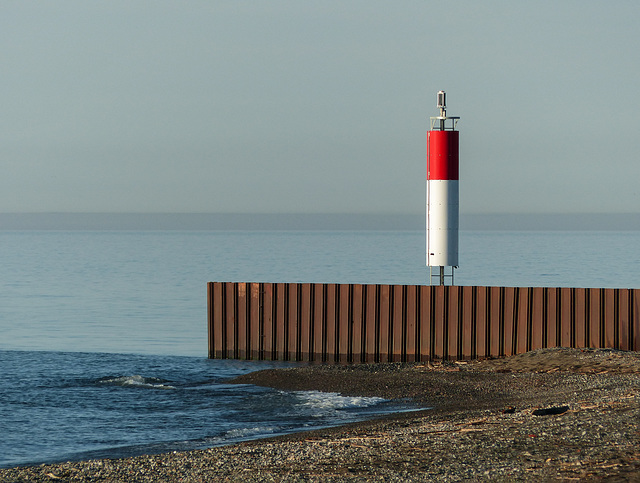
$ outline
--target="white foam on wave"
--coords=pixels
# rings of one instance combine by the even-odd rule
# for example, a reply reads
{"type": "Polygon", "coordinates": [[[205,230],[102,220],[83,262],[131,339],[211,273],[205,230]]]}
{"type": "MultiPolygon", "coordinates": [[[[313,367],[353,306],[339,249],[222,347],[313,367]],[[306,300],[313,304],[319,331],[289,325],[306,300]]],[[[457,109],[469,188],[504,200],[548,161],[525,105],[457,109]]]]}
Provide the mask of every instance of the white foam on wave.
{"type": "Polygon", "coordinates": [[[205,448],[227,444],[235,442],[252,440],[258,438],[264,438],[281,432],[281,429],[277,427],[267,426],[263,427],[251,427],[231,429],[219,436],[209,437],[203,439],[203,448],[205,448]]]}
{"type": "Polygon", "coordinates": [[[250,438],[256,435],[261,434],[268,434],[276,432],[278,429],[274,427],[255,427],[251,428],[243,428],[233,429],[226,432],[223,439],[243,439],[250,438]]]}
{"type": "Polygon", "coordinates": [[[127,387],[134,387],[156,389],[175,389],[175,387],[166,383],[167,381],[151,377],[146,377],[139,375],[132,375],[130,376],[124,376],[109,378],[104,378],[99,380],[99,383],[104,384],[127,387]]]}
{"type": "Polygon", "coordinates": [[[370,407],[387,401],[386,399],[378,397],[370,397],[344,396],[338,393],[332,393],[316,391],[294,391],[293,393],[299,400],[298,406],[304,407],[314,410],[325,411],[347,409],[354,409],[370,407]]]}

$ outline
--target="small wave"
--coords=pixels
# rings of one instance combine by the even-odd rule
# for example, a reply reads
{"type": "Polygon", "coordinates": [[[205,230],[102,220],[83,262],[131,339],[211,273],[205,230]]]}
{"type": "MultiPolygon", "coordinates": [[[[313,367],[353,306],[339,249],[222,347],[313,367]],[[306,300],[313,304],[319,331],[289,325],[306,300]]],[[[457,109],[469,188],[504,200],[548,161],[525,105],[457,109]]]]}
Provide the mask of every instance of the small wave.
{"type": "Polygon", "coordinates": [[[257,435],[266,435],[274,433],[278,431],[278,428],[266,426],[264,427],[242,428],[234,429],[227,431],[224,435],[222,439],[231,440],[242,440],[251,439],[257,435]]]}
{"type": "Polygon", "coordinates": [[[300,401],[299,405],[315,409],[322,409],[326,410],[337,409],[353,409],[370,407],[387,401],[387,399],[376,397],[360,397],[344,396],[338,393],[331,393],[316,391],[295,391],[294,393],[300,401]]]}
{"type": "Polygon", "coordinates": [[[97,381],[100,384],[127,387],[158,389],[175,389],[175,386],[166,383],[171,382],[169,381],[152,377],[146,377],[139,375],[133,375],[131,376],[126,376],[108,377],[102,378],[97,381]]]}
{"type": "Polygon", "coordinates": [[[282,428],[267,426],[261,427],[251,427],[231,429],[218,436],[213,436],[202,439],[198,448],[206,448],[244,441],[253,440],[257,438],[263,438],[275,435],[282,434],[286,431],[282,428]]]}

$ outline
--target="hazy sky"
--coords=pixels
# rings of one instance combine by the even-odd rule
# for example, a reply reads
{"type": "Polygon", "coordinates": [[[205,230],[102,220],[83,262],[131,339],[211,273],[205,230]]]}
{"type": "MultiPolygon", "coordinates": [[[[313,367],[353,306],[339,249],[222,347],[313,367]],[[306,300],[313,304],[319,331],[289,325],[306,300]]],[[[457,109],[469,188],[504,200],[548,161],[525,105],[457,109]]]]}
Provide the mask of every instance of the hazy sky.
{"type": "Polygon", "coordinates": [[[305,212],[424,213],[426,134],[440,88],[447,92],[448,114],[461,116],[461,212],[466,213],[509,212],[638,212],[640,208],[640,1],[506,1],[404,2],[356,1],[73,1],[7,1],[0,3],[0,51],[2,87],[0,93],[0,212],[65,211],[106,212],[305,212]]]}

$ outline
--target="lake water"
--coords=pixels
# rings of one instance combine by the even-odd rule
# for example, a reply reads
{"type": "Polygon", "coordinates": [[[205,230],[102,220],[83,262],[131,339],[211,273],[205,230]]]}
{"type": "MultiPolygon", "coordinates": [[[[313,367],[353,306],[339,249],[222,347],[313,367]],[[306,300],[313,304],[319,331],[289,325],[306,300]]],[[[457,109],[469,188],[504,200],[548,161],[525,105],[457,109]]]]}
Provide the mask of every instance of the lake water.
{"type": "MultiPolygon", "coordinates": [[[[359,420],[386,412],[414,409],[407,403],[312,393],[289,393],[250,386],[231,386],[224,381],[238,374],[283,364],[207,360],[206,281],[381,283],[428,284],[428,270],[424,265],[424,232],[288,231],[284,232],[248,231],[121,231],[0,231],[0,433],[9,436],[0,440],[0,466],[105,456],[109,457],[201,447],[359,420]]],[[[458,285],[550,286],[640,288],[640,231],[610,232],[510,232],[488,231],[460,233],[460,266],[454,279],[458,285]]]]}

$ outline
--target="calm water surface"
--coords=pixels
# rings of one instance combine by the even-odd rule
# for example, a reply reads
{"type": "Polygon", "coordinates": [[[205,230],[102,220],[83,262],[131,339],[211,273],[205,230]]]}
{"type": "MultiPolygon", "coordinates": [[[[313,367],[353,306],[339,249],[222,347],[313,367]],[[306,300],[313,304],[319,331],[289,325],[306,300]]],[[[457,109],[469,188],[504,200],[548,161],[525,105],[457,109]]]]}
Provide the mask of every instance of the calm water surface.
{"type": "MultiPolygon", "coordinates": [[[[26,232],[0,232],[0,323],[2,327],[1,349],[81,351],[206,356],[206,281],[219,281],[397,283],[428,284],[428,271],[424,263],[424,232],[26,232]]],[[[460,265],[454,281],[459,285],[614,287],[640,287],[640,231],[616,232],[460,232],[460,265]]]]}

